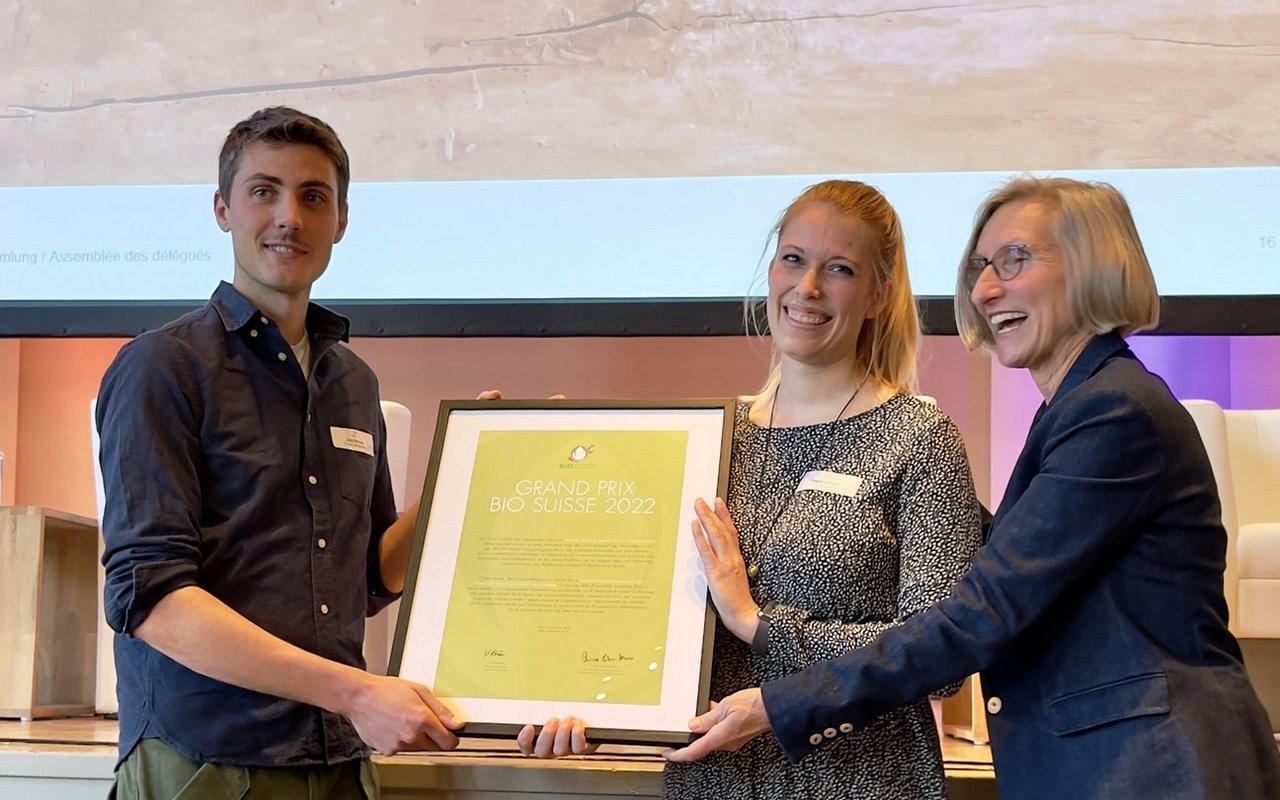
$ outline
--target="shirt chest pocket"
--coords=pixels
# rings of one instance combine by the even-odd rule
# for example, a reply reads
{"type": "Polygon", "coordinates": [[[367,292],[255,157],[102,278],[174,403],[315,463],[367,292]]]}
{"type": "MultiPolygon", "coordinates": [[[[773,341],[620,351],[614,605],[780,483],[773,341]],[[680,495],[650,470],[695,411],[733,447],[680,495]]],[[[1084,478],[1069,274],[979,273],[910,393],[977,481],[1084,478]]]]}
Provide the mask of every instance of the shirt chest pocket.
{"type": "Polygon", "coordinates": [[[321,445],[330,450],[328,460],[336,473],[340,494],[361,509],[368,508],[376,475],[380,430],[376,420],[348,418],[327,428],[328,440],[321,445]]]}

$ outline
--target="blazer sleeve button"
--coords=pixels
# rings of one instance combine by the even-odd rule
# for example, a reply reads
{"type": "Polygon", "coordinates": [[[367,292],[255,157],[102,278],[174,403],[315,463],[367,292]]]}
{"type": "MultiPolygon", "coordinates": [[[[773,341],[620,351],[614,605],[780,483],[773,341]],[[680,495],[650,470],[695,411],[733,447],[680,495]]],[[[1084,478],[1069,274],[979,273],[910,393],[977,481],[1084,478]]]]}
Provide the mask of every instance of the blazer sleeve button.
{"type": "Polygon", "coordinates": [[[1001,698],[997,696],[993,696],[987,700],[986,708],[988,713],[994,715],[999,714],[1002,709],[1002,702],[1001,698]]]}
{"type": "Polygon", "coordinates": [[[809,737],[810,745],[817,746],[823,743],[824,740],[822,734],[814,733],[809,737]]]}

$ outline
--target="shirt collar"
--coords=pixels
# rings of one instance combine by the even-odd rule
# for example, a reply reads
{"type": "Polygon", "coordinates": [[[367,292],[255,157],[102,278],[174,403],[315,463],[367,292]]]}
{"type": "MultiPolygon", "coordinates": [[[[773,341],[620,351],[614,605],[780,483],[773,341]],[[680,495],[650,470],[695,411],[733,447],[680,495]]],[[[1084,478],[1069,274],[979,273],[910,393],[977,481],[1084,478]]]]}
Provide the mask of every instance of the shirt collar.
{"type": "Polygon", "coordinates": [[[1119,353],[1129,353],[1129,348],[1123,337],[1116,333],[1111,332],[1096,336],[1088,343],[1067,372],[1054,395],[1053,400],[1061,397],[1093,375],[1108,359],[1119,353]]]}
{"type": "MultiPolygon", "coordinates": [[[[221,281],[211,297],[210,303],[219,315],[227,331],[235,331],[251,323],[261,312],[245,297],[229,283],[221,281]]],[[[350,323],[347,318],[316,303],[309,303],[307,313],[306,328],[313,336],[345,342],[349,340],[350,323]]]]}

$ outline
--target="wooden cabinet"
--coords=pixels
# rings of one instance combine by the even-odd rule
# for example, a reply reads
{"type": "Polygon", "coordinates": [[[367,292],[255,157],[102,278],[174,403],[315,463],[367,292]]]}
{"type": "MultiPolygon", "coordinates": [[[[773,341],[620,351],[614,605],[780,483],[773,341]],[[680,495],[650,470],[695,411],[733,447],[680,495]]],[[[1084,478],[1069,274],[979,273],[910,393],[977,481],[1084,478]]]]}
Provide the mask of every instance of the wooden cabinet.
{"type": "Polygon", "coordinates": [[[986,745],[989,741],[986,714],[986,706],[979,676],[975,674],[967,678],[961,688],[954,696],[942,699],[941,728],[944,733],[980,745],[986,745]]]}
{"type": "Polygon", "coordinates": [[[0,507],[0,717],[32,718],[93,714],[94,703],[98,605],[96,572],[98,527],[93,519],[38,507],[0,507]]]}

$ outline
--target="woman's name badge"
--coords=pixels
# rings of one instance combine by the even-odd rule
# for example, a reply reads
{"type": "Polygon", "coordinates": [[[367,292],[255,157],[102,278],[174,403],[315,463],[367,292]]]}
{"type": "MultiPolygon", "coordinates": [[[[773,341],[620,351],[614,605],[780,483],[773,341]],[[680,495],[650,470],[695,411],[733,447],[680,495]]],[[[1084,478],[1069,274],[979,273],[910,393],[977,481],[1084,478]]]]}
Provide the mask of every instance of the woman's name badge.
{"type": "Polygon", "coordinates": [[[820,470],[812,470],[805,473],[796,488],[797,493],[804,491],[821,491],[851,497],[856,495],[863,481],[859,476],[820,470]]]}

